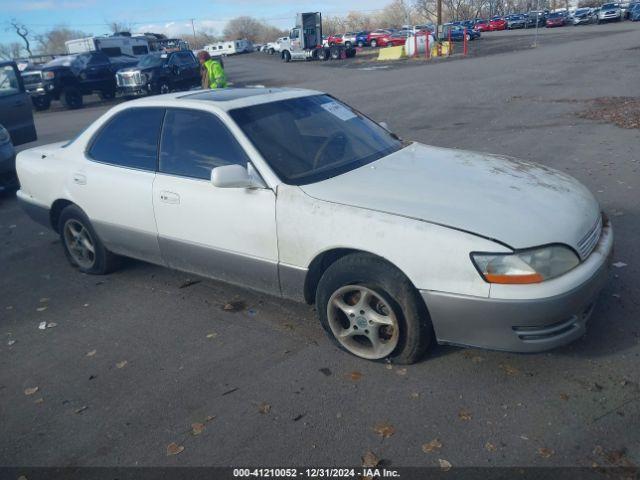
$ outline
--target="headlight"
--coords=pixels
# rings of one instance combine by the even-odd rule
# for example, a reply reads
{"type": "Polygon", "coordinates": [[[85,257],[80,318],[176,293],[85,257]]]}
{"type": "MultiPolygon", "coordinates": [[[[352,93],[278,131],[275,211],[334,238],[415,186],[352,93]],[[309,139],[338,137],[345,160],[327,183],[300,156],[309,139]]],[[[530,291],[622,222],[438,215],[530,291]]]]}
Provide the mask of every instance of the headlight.
{"type": "Polygon", "coordinates": [[[1,125],[0,126],[0,145],[4,145],[4,144],[9,142],[10,140],[10,135],[8,131],[1,125]]]}
{"type": "Polygon", "coordinates": [[[42,78],[45,80],[50,80],[54,78],[55,76],[55,72],[51,71],[45,71],[43,72],[42,73],[42,78]]]}
{"type": "Polygon", "coordinates": [[[537,283],[557,277],[576,267],[580,262],[578,257],[570,248],[559,245],[554,245],[524,250],[511,254],[471,253],[471,257],[478,270],[487,282],[501,284],[526,284],[537,283]]]}

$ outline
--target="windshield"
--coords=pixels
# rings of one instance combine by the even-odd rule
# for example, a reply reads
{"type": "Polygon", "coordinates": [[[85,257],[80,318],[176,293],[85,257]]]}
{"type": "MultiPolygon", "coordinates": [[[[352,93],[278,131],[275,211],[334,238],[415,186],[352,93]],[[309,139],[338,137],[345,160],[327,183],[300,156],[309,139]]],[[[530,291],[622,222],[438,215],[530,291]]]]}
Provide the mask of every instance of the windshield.
{"type": "Polygon", "coordinates": [[[558,12],[554,13],[551,13],[549,16],[549,18],[557,18],[562,16],[562,14],[558,12]]]}
{"type": "Polygon", "coordinates": [[[403,148],[400,140],[369,119],[327,95],[315,95],[246,107],[229,111],[231,116],[283,182],[293,185],[302,185],[321,181],[360,167],[403,148]]]}
{"type": "Polygon", "coordinates": [[[163,59],[160,55],[153,54],[149,54],[141,58],[138,64],[139,67],[144,68],[154,67],[162,65],[163,59]]]}

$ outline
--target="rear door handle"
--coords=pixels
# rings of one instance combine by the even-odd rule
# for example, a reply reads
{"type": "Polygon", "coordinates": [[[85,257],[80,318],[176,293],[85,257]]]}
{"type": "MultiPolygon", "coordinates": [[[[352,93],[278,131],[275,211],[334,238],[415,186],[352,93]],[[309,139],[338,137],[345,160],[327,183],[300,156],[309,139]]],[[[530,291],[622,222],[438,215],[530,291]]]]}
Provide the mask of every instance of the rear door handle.
{"type": "Polygon", "coordinates": [[[180,196],[176,193],[168,191],[161,191],[160,194],[160,200],[165,203],[172,204],[179,204],[180,202],[180,196]]]}
{"type": "Polygon", "coordinates": [[[79,173],[74,173],[76,174],[73,174],[73,182],[79,185],[86,185],[87,181],[86,176],[83,174],[79,173]]]}

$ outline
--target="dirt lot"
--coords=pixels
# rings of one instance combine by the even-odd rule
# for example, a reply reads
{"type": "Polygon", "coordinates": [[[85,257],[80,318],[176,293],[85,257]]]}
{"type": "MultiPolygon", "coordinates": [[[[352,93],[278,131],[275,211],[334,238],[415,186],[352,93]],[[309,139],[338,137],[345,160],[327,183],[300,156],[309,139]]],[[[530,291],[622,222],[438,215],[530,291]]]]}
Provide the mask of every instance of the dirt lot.
{"type": "MultiPolygon", "coordinates": [[[[372,451],[390,466],[438,466],[440,458],[455,466],[626,466],[640,463],[640,281],[639,129],[616,127],[607,116],[584,118],[600,98],[639,98],[640,24],[627,24],[542,30],[538,49],[527,47],[532,32],[487,33],[470,59],[422,64],[405,61],[380,70],[353,64],[280,63],[259,53],[227,59],[228,76],[239,85],[287,85],[325,90],[390,126],[403,137],[436,145],[511,155],[542,163],[572,174],[591,189],[612,218],[616,237],[615,268],[597,306],[585,337],[571,345],[546,354],[524,355],[440,347],[421,363],[405,368],[361,361],[336,350],[323,335],[311,308],[138,262],[104,278],[81,275],[67,265],[57,237],[26,219],[11,196],[1,199],[0,355],[0,464],[73,466],[94,465],[260,465],[359,465],[364,452],[372,451]],[[174,442],[185,450],[168,457],[166,448],[174,442]],[[223,310],[228,302],[241,302],[237,311],[223,310]],[[202,423],[204,431],[194,436],[193,423],[202,423]],[[56,326],[39,330],[40,321],[56,326]]],[[[80,111],[54,111],[36,115],[41,144],[68,138],[109,107],[92,103],[80,111]]]]}

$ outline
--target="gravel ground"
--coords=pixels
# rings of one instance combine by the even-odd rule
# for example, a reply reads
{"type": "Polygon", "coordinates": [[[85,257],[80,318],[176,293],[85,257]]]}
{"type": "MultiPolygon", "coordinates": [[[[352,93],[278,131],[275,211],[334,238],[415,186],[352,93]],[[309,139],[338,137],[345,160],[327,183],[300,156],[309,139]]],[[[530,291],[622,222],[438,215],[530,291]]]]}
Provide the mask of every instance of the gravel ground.
{"type": "MultiPolygon", "coordinates": [[[[605,116],[592,120],[579,116],[603,97],[640,98],[639,67],[640,25],[626,24],[542,31],[555,40],[514,52],[426,64],[406,62],[380,70],[356,67],[322,68],[324,64],[298,63],[283,65],[266,56],[250,55],[227,59],[228,76],[237,84],[287,85],[321,89],[337,96],[380,121],[385,121],[403,137],[442,146],[518,156],[563,170],[589,186],[612,218],[616,235],[615,268],[591,319],[586,337],[569,346],[545,354],[521,355],[440,346],[422,362],[406,368],[362,361],[336,350],[324,336],[311,308],[132,260],[120,271],[105,277],[82,276],[67,265],[58,238],[26,219],[11,196],[0,199],[0,262],[4,274],[0,278],[0,464],[42,466],[359,465],[364,452],[372,451],[389,466],[438,466],[443,459],[455,466],[621,466],[640,463],[640,326],[640,219],[639,130],[615,126],[605,116]],[[228,302],[239,302],[238,311],[223,310],[228,302]],[[202,423],[204,431],[194,436],[194,423],[202,423]],[[45,321],[51,328],[37,329],[45,321]]],[[[79,111],[36,114],[41,144],[70,137],[106,110],[106,105],[91,104],[79,111]]],[[[495,33],[507,43],[531,32],[495,33]]]]}

